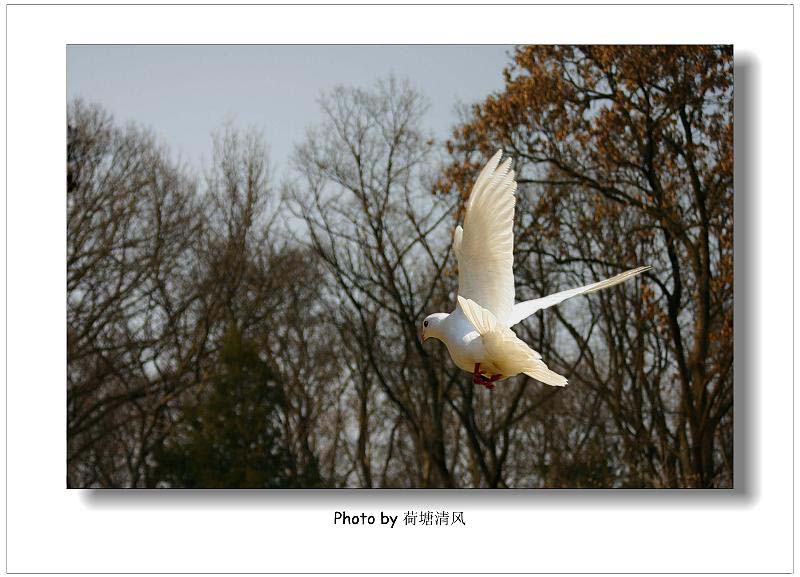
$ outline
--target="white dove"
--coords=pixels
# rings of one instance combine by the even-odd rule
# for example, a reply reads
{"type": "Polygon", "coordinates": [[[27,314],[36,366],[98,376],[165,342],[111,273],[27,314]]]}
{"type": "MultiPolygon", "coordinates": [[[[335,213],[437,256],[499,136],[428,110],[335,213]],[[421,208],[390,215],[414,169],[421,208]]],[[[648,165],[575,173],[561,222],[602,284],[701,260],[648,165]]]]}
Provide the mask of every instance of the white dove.
{"type": "Polygon", "coordinates": [[[516,336],[511,327],[538,311],[557,304],[576,295],[589,293],[618,284],[650,268],[640,267],[599,282],[516,304],[513,271],[513,227],[516,183],[510,157],[500,165],[501,150],[496,153],[479,174],[465,206],[464,225],[456,227],[453,246],[458,262],[459,274],[458,305],[453,313],[434,313],[424,319],[422,339],[437,338],[445,344],[452,359],[460,369],[473,373],[473,382],[493,389],[495,382],[523,373],[548,385],[563,386],[568,382],[566,378],[549,369],[539,354],[516,336]]]}

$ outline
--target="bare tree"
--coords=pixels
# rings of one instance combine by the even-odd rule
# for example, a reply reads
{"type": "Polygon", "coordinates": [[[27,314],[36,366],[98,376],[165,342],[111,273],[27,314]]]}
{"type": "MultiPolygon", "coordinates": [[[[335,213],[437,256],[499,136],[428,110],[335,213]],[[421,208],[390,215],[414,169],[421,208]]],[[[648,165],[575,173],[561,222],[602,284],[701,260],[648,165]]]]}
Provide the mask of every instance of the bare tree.
{"type": "Polygon", "coordinates": [[[294,213],[305,221],[311,246],[325,263],[334,283],[330,301],[346,360],[349,380],[354,386],[353,399],[358,435],[353,450],[359,484],[373,486],[378,478],[391,484],[390,462],[395,456],[417,465],[403,470],[416,472],[415,477],[398,482],[430,486],[452,486],[452,474],[445,455],[445,402],[449,380],[419,337],[419,324],[436,296],[437,282],[446,263],[447,248],[431,242],[447,215],[446,206],[432,198],[420,183],[433,142],[422,133],[420,123],[426,104],[416,91],[392,78],[371,91],[339,88],[320,101],[326,120],[296,151],[295,166],[304,178],[304,186],[296,188],[293,199],[294,213]],[[379,404],[386,400],[394,409],[388,420],[375,418],[379,404]]]}
{"type": "Polygon", "coordinates": [[[216,374],[217,355],[222,337],[230,326],[256,345],[282,387],[281,428],[289,443],[296,478],[323,484],[317,461],[327,443],[319,438],[317,421],[332,396],[316,394],[338,373],[336,364],[319,365],[310,359],[332,357],[326,342],[313,336],[320,334],[320,322],[312,322],[320,306],[322,286],[314,281],[318,264],[306,251],[288,246],[274,231],[279,205],[270,183],[266,147],[261,134],[226,126],[214,138],[214,158],[206,174],[202,193],[184,168],[174,163],[148,132],[132,125],[125,129],[115,127],[109,114],[78,101],[70,106],[68,124],[68,344],[68,483],[72,486],[156,486],[154,451],[177,441],[185,409],[203,403],[211,392],[210,377],[216,374]]]}
{"type": "Polygon", "coordinates": [[[70,481],[82,485],[146,484],[148,450],[165,420],[167,403],[188,383],[182,376],[200,357],[204,337],[186,328],[197,298],[189,254],[194,250],[202,223],[196,207],[195,184],[147,132],[132,125],[123,130],[114,127],[109,116],[100,109],[77,101],[70,107],[68,119],[67,264],[68,376],[68,473],[70,481]]]}

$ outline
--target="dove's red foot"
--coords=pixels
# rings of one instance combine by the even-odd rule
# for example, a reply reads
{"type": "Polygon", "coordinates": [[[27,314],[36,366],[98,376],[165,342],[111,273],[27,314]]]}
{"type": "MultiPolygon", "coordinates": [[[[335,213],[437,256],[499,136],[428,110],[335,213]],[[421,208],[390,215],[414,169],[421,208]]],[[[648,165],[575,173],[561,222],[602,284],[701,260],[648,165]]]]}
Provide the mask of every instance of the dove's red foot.
{"type": "Polygon", "coordinates": [[[480,367],[480,363],[475,363],[474,367],[473,378],[473,384],[485,384],[488,380],[481,374],[480,367]]]}
{"type": "Polygon", "coordinates": [[[480,363],[476,363],[474,368],[473,377],[473,383],[482,385],[491,391],[495,387],[494,383],[498,380],[502,378],[502,374],[495,374],[488,378],[481,373],[480,367],[480,363]]]}
{"type": "Polygon", "coordinates": [[[483,383],[486,388],[490,390],[494,389],[495,387],[494,383],[498,380],[502,378],[503,375],[499,374],[496,374],[491,376],[491,377],[487,379],[484,377],[485,382],[483,383]]]}

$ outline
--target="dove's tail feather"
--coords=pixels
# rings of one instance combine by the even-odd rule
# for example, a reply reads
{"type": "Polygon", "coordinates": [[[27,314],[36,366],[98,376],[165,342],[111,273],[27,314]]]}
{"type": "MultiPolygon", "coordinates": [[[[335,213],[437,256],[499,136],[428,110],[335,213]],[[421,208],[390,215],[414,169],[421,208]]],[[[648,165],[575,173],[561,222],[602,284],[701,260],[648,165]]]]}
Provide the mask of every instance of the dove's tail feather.
{"type": "Polygon", "coordinates": [[[563,387],[567,384],[567,379],[551,370],[547,366],[541,359],[541,355],[521,340],[509,329],[500,325],[492,313],[471,300],[458,296],[458,302],[465,315],[479,333],[489,357],[494,365],[503,375],[515,375],[521,372],[547,385],[563,387]]]}
{"type": "Polygon", "coordinates": [[[523,372],[528,376],[548,385],[553,386],[562,387],[568,385],[568,380],[563,376],[551,370],[542,363],[542,366],[523,372]]]}

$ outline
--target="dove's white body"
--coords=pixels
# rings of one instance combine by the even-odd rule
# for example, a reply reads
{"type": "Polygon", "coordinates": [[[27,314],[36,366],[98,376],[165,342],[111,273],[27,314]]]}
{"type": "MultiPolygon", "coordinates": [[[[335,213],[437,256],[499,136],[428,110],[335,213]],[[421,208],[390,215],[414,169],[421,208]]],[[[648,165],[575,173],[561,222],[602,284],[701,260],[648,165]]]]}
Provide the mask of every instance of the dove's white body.
{"type": "Polygon", "coordinates": [[[475,364],[479,362],[486,372],[493,371],[492,374],[501,374],[488,357],[486,348],[480,335],[464,314],[459,306],[455,311],[449,315],[438,325],[442,337],[436,337],[444,342],[452,359],[458,368],[469,372],[473,372],[475,364]]]}
{"type": "Polygon", "coordinates": [[[618,284],[649,268],[640,267],[599,282],[521,303],[514,303],[515,297],[513,269],[513,226],[516,185],[510,159],[500,164],[502,151],[498,151],[479,174],[465,207],[464,225],[456,227],[453,248],[458,260],[459,274],[458,306],[451,314],[439,313],[427,316],[423,326],[423,340],[432,337],[444,342],[453,361],[460,369],[475,373],[474,382],[486,385],[522,373],[552,386],[565,386],[567,379],[549,369],[539,354],[518,338],[510,327],[540,310],[555,305],[572,296],[593,292],[618,284]],[[491,381],[481,380],[483,375],[491,377],[491,381]]]}

